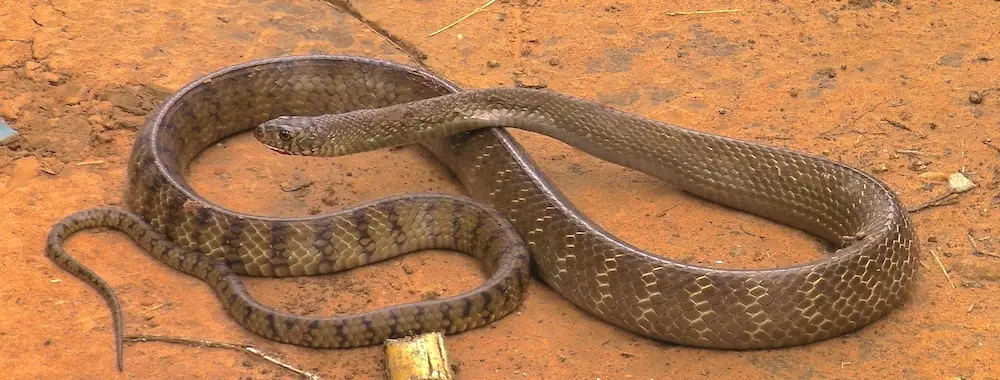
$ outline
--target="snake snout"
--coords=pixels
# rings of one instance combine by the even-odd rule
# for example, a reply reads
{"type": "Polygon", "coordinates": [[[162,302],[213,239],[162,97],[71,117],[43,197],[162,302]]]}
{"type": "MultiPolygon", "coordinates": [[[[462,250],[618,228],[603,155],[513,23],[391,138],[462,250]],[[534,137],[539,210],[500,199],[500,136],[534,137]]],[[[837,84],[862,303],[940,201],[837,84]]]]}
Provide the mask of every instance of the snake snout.
{"type": "Polygon", "coordinates": [[[253,132],[255,138],[259,141],[263,141],[263,137],[265,136],[266,129],[264,125],[262,124],[256,127],[253,132]]]}

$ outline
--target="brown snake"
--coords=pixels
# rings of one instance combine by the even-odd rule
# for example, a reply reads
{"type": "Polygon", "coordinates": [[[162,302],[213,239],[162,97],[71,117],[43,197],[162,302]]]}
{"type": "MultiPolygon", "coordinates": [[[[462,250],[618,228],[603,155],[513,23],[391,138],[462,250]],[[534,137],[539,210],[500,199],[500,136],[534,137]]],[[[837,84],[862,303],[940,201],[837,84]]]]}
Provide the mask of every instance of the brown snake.
{"type": "Polygon", "coordinates": [[[56,263],[95,286],[112,306],[121,367],[121,314],[111,287],[63,252],[62,241],[79,229],[106,226],[123,230],[156,258],[210,283],[235,321],[268,339],[314,347],[349,347],[379,343],[387,338],[431,331],[460,332],[501,318],[521,303],[528,280],[528,250],[538,276],[558,293],[596,317],[627,330],[656,339],[700,347],[734,349],[783,347],[817,341],[850,332],[877,320],[905,300],[917,266],[918,249],[909,217],[894,193],[880,180],[844,164],[779,148],[683,129],[554,92],[519,89],[465,90],[421,70],[374,59],[339,56],[301,56],[254,61],[214,72],[181,89],[150,115],[133,148],[128,173],[127,212],[116,209],[87,210],[68,217],[54,226],[46,250],[56,263]],[[728,270],[694,266],[650,254],[612,236],[576,210],[543,175],[516,141],[502,128],[522,128],[555,137],[600,158],[654,176],[696,196],[783,223],[818,236],[838,247],[829,257],[792,267],[760,270],[728,270]],[[476,202],[455,196],[417,194],[393,197],[332,214],[290,220],[237,213],[207,201],[194,192],[181,175],[193,158],[210,143],[257,126],[256,137],[283,153],[330,156],[419,142],[453,171],[476,202]],[[253,301],[236,275],[291,276],[331,273],[430,247],[465,251],[480,259],[491,277],[484,285],[454,297],[389,307],[361,314],[326,318],[296,316],[276,311],[253,301]]]}

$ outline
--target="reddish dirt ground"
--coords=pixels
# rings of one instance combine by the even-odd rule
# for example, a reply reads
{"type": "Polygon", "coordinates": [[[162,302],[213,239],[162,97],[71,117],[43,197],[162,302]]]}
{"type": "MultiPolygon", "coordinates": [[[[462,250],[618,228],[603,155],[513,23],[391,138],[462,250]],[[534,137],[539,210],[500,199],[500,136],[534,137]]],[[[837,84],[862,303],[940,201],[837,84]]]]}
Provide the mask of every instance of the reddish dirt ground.
{"type": "MultiPolygon", "coordinates": [[[[481,0],[384,2],[353,0],[359,14],[422,54],[415,56],[433,71],[467,88],[536,84],[686,127],[825,155],[877,174],[912,208],[945,191],[947,185],[921,172],[964,173],[978,185],[953,204],[914,212],[924,262],[910,303],[856,333],[806,346],[776,350],[725,352],[663,344],[614,328],[580,311],[536,279],[521,310],[488,327],[446,338],[459,378],[564,378],[997,379],[1000,372],[1000,259],[981,252],[1000,253],[996,236],[1000,189],[1000,132],[1000,2],[892,1],[720,1],[709,8],[742,10],[734,13],[669,16],[667,12],[707,9],[704,2],[502,0],[455,27],[431,38],[428,34],[481,5],[481,0]]],[[[185,83],[216,69],[249,60],[290,54],[327,53],[372,56],[416,65],[414,58],[350,14],[320,0],[147,1],[6,0],[0,8],[0,113],[23,137],[0,148],[0,340],[2,378],[296,378],[293,374],[242,352],[159,343],[128,344],[124,375],[115,371],[110,315],[99,295],[43,256],[44,237],[54,221],[77,210],[122,202],[126,155],[147,111],[185,83]]],[[[804,262],[823,255],[817,241],[792,229],[693,199],[639,173],[600,161],[547,137],[512,131],[554,181],[580,209],[616,235],[644,249],[699,264],[755,269],[804,262]]],[[[333,159],[307,159],[276,155],[242,135],[208,150],[191,168],[190,179],[212,200],[240,211],[287,216],[333,211],[363,201],[412,191],[464,192],[445,169],[420,148],[408,147],[333,159]]],[[[73,237],[68,249],[111,283],[123,301],[127,332],[190,337],[251,344],[324,378],[381,378],[385,367],[382,349],[313,350],[270,342],[247,331],[229,319],[208,287],[147,257],[124,236],[114,232],[86,232],[73,237]]],[[[454,295],[484,280],[473,260],[452,252],[424,252],[342,274],[312,278],[247,280],[254,296],[287,312],[320,315],[361,311],[438,294],[454,295]]]]}

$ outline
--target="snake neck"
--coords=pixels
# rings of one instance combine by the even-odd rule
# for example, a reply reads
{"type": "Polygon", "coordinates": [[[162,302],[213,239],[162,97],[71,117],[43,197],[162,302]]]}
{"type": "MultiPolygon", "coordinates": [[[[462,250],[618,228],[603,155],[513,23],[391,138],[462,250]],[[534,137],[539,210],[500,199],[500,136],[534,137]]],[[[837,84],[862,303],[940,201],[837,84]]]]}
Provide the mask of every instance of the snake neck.
{"type": "Polygon", "coordinates": [[[309,132],[323,143],[314,155],[336,156],[432,140],[484,128],[507,127],[539,133],[564,142],[600,159],[650,175],[694,195],[814,233],[837,245],[844,245],[843,236],[851,236],[867,229],[884,227],[866,225],[871,213],[893,209],[887,188],[875,179],[853,168],[821,158],[778,148],[687,129],[618,110],[591,101],[549,91],[513,88],[495,88],[468,91],[380,108],[313,117],[309,132]],[[868,210],[861,209],[854,200],[861,198],[886,199],[885,204],[867,206],[868,210]],[[832,202],[843,206],[834,210],[821,206],[832,202]]]}

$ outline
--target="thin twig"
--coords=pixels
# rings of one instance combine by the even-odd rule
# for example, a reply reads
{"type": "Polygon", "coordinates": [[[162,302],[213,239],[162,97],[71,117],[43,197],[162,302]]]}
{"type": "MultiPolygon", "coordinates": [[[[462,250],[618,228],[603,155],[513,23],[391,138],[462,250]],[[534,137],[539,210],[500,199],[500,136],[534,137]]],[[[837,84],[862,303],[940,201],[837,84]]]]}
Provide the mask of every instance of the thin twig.
{"type": "Polygon", "coordinates": [[[886,122],[895,127],[908,131],[912,131],[909,127],[904,124],[904,123],[897,121],[884,117],[881,120],[886,122]]]}
{"type": "Polygon", "coordinates": [[[999,147],[996,145],[987,140],[983,140],[982,142],[988,147],[993,149],[997,154],[1000,154],[1000,147],[999,147]]]}
{"type": "Polygon", "coordinates": [[[424,61],[427,57],[427,55],[407,41],[393,34],[376,22],[367,18],[347,0],[323,0],[327,3],[340,9],[350,15],[371,31],[381,36],[401,51],[405,53],[420,67],[428,71],[433,71],[424,61]]]}
{"type": "Polygon", "coordinates": [[[929,208],[950,205],[958,203],[958,198],[957,193],[949,190],[949,191],[926,202],[920,205],[913,208],[907,209],[911,213],[915,213],[922,210],[929,208]]]}
{"type": "Polygon", "coordinates": [[[161,304],[154,306],[147,311],[153,311],[158,309],[162,307],[167,305],[169,303],[161,303],[161,304]]]}
{"type": "Polygon", "coordinates": [[[940,268],[944,274],[951,287],[954,289],[955,287],[947,271],[943,265],[935,251],[934,249],[930,250],[930,251],[940,268]]]}
{"type": "Polygon", "coordinates": [[[930,270],[930,267],[926,265],[923,261],[919,261],[920,265],[924,267],[925,269],[930,270]]]}
{"type": "Polygon", "coordinates": [[[495,2],[495,0],[489,0],[488,2],[475,9],[466,15],[462,17],[450,24],[428,35],[429,38],[440,33],[454,26],[468,18],[480,12],[495,2]]]}
{"type": "Polygon", "coordinates": [[[102,160],[96,160],[94,161],[85,161],[77,163],[76,166],[96,165],[102,164],[106,162],[102,160]]]}
{"type": "Polygon", "coordinates": [[[39,170],[47,174],[52,175],[57,175],[57,174],[41,157],[36,154],[32,154],[33,157],[38,161],[39,165],[39,170]]]}
{"type": "Polygon", "coordinates": [[[746,230],[742,224],[740,224],[739,227],[742,232],[748,235],[756,237],[762,239],[764,239],[764,236],[758,235],[750,232],[746,230]]]}
{"type": "Polygon", "coordinates": [[[990,252],[982,251],[980,251],[978,252],[984,255],[996,258],[1000,258],[1000,254],[998,254],[990,252]]]}
{"type": "Polygon", "coordinates": [[[140,342],[155,341],[180,344],[196,347],[206,347],[228,349],[247,352],[262,358],[281,367],[310,379],[319,380],[317,375],[304,371],[298,369],[275,358],[263,353],[258,349],[250,345],[236,344],[221,342],[190,338],[152,335],[128,335],[125,340],[131,342],[140,342]]]}
{"type": "Polygon", "coordinates": [[[849,121],[847,124],[843,124],[837,125],[821,133],[817,136],[825,139],[829,140],[831,139],[825,135],[839,128],[847,126],[852,126],[856,124],[860,119],[870,114],[881,105],[887,101],[882,101],[884,102],[877,103],[868,108],[865,112],[849,121]]]}
{"type": "Polygon", "coordinates": [[[967,236],[973,249],[974,253],[978,253],[979,251],[978,245],[976,244],[975,239],[972,235],[972,233],[968,231],[967,236]]]}
{"type": "Polygon", "coordinates": [[[980,254],[996,258],[1000,258],[1000,255],[994,253],[981,250],[975,240],[971,233],[967,233],[967,236],[973,248],[973,254],[980,254]]]}
{"type": "Polygon", "coordinates": [[[895,151],[896,153],[912,155],[917,155],[915,156],[923,155],[927,154],[927,153],[919,151],[920,150],[904,149],[896,149],[895,151]]]}
{"type": "Polygon", "coordinates": [[[723,10],[717,10],[695,11],[691,11],[669,12],[665,14],[668,16],[691,15],[709,14],[720,13],[727,13],[738,12],[742,9],[725,9],[723,10]]]}

